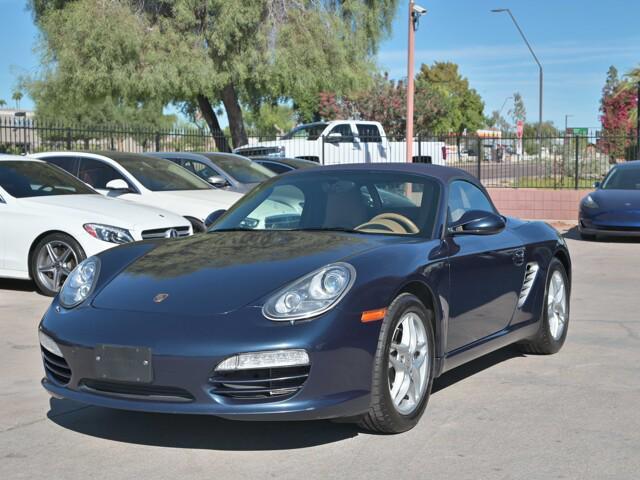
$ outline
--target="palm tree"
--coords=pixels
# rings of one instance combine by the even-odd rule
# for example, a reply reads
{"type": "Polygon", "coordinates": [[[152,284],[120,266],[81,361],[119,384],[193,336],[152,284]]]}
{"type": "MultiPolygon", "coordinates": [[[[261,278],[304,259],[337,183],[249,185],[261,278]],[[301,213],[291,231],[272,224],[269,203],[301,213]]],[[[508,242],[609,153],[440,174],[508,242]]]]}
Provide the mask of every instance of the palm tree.
{"type": "Polygon", "coordinates": [[[4,99],[0,99],[0,107],[5,107],[7,104],[5,100],[4,99]]]}
{"type": "Polygon", "coordinates": [[[20,108],[20,101],[23,97],[23,93],[18,90],[15,90],[12,95],[12,99],[16,102],[16,109],[19,110],[20,108]]]}

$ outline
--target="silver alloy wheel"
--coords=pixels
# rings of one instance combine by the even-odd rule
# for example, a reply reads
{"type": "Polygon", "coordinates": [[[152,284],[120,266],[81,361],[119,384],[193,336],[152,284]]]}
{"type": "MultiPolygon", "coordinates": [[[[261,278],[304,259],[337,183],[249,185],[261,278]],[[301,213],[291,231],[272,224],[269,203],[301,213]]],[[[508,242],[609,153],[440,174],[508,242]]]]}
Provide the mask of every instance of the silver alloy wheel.
{"type": "Polygon", "coordinates": [[[550,332],[551,336],[557,341],[561,338],[565,328],[566,320],[566,304],[567,298],[564,278],[560,272],[557,270],[553,272],[549,285],[547,297],[547,314],[550,332]]]}
{"type": "Polygon", "coordinates": [[[423,322],[417,314],[413,312],[405,313],[396,326],[392,336],[389,354],[389,364],[388,381],[390,396],[397,411],[404,415],[410,414],[418,407],[425,393],[429,380],[430,365],[427,334],[423,322]]]}
{"type": "Polygon", "coordinates": [[[52,240],[43,246],[38,253],[36,261],[37,275],[40,282],[48,289],[54,292],[58,292],[71,272],[79,262],[73,249],[68,243],[58,240],[52,240]]]}

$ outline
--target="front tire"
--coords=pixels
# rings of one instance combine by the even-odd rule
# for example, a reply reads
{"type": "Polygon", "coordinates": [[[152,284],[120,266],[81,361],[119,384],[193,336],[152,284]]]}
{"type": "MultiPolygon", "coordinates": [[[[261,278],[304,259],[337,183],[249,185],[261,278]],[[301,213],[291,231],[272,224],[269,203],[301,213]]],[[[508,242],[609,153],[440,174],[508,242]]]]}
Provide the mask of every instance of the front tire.
{"type": "Polygon", "coordinates": [[[544,354],[550,354],[557,353],[562,347],[566,339],[569,324],[570,302],[570,286],[564,266],[556,257],[550,261],[543,300],[542,319],[538,333],[534,339],[524,342],[520,346],[525,353],[544,354]]]}
{"type": "Polygon", "coordinates": [[[78,242],[69,235],[62,233],[52,233],[41,239],[33,249],[29,261],[29,267],[32,278],[37,288],[43,295],[54,296],[59,292],[64,282],[75,266],[86,258],[86,254],[78,242]]]}
{"type": "Polygon", "coordinates": [[[400,433],[415,427],[422,415],[428,402],[433,382],[435,362],[435,342],[431,319],[433,314],[415,295],[405,293],[397,296],[389,308],[382,324],[374,362],[371,405],[368,412],[360,419],[359,426],[367,430],[384,433],[400,433]]]}

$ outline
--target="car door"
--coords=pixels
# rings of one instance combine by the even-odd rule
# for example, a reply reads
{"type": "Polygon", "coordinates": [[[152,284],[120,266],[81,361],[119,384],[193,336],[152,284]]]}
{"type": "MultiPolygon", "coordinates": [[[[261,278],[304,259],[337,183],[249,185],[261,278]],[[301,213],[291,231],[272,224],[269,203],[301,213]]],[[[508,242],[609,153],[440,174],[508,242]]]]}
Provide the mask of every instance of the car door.
{"type": "Polygon", "coordinates": [[[387,160],[386,150],[378,126],[374,124],[370,124],[356,123],[356,128],[358,135],[359,145],[364,156],[364,162],[369,163],[378,162],[387,160]]]}
{"type": "Polygon", "coordinates": [[[78,178],[103,194],[109,196],[118,197],[129,192],[124,191],[113,191],[108,189],[106,185],[112,180],[120,179],[125,181],[132,192],[136,192],[135,188],[129,180],[116,169],[110,165],[100,160],[92,158],[79,158],[78,178]]]}
{"type": "MultiPolygon", "coordinates": [[[[489,235],[459,235],[446,237],[449,254],[451,294],[449,301],[449,318],[447,338],[447,352],[451,352],[500,331],[508,326],[514,313],[524,276],[524,248],[521,240],[507,227],[497,234],[489,235]]],[[[478,210],[496,213],[492,203],[481,189],[470,182],[463,180],[455,180],[450,183],[448,191],[448,224],[455,222],[468,210],[478,210]]]]}
{"type": "Polygon", "coordinates": [[[326,164],[360,163],[364,161],[364,156],[361,152],[360,146],[357,142],[351,127],[351,123],[341,123],[333,127],[327,134],[332,137],[330,141],[325,141],[325,154],[324,156],[326,164]]]}

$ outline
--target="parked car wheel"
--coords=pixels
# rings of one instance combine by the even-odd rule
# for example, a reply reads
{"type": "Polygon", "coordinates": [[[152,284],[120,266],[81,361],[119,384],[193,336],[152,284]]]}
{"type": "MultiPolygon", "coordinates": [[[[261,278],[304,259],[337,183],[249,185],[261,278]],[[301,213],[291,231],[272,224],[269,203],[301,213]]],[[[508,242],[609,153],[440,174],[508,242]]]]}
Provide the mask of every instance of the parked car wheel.
{"type": "Polygon", "coordinates": [[[523,351],[527,353],[544,354],[552,354],[558,352],[564,344],[567,334],[569,322],[569,284],[564,265],[555,257],[550,263],[546,283],[545,295],[543,297],[543,317],[539,332],[535,338],[520,345],[523,351]]]}
{"type": "Polygon", "coordinates": [[[426,407],[432,386],[434,374],[435,343],[431,320],[432,312],[428,310],[418,298],[410,294],[401,294],[394,301],[389,308],[382,325],[374,364],[371,407],[358,424],[364,429],[385,433],[400,433],[408,430],[417,424],[426,407]]]}
{"type": "Polygon", "coordinates": [[[67,234],[61,233],[52,233],[41,239],[33,249],[29,260],[31,276],[41,294],[54,297],[60,290],[64,282],[75,266],[86,258],[85,252],[77,241],[67,234]]]}

